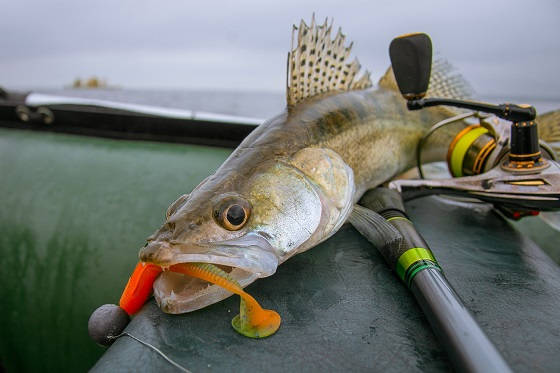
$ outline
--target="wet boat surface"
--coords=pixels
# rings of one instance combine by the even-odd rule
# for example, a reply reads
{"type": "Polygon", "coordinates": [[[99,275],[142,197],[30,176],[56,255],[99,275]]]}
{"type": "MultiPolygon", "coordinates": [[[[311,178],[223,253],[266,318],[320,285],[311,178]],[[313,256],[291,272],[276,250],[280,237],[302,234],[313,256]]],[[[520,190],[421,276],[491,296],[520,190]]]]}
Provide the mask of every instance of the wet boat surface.
{"type": "MultiPolygon", "coordinates": [[[[277,310],[283,317],[283,325],[276,335],[264,340],[251,340],[238,335],[229,325],[230,318],[238,311],[238,300],[234,297],[196,312],[180,315],[163,314],[152,300],[136,317],[125,331],[159,348],[171,358],[191,371],[220,371],[224,369],[240,371],[447,371],[451,369],[447,357],[413,297],[386,265],[383,259],[372,246],[347,224],[333,237],[316,248],[297,256],[280,268],[275,275],[258,281],[247,289],[258,297],[264,306],[277,310]]],[[[474,214],[472,206],[451,202],[435,196],[411,201],[406,206],[410,216],[431,246],[451,283],[484,330],[513,369],[520,372],[554,371],[560,368],[560,359],[557,353],[560,325],[556,310],[560,304],[560,271],[557,265],[531,241],[520,234],[492,210],[484,206],[477,206],[478,211],[474,214]]],[[[119,339],[94,366],[93,371],[172,371],[172,366],[153,351],[124,335],[119,339]]]]}
{"type": "MultiPolygon", "coordinates": [[[[99,304],[117,301],[147,235],[163,221],[166,208],[179,195],[189,191],[223,162],[232,149],[191,145],[116,140],[0,128],[0,190],[4,207],[0,213],[0,245],[2,282],[1,363],[6,370],[99,370],[170,370],[175,369],[148,348],[127,337],[121,338],[96,362],[105,351],[93,343],[87,335],[87,318],[99,304]]],[[[274,276],[258,281],[248,289],[267,307],[278,309],[285,321],[277,335],[262,341],[248,340],[236,334],[228,323],[237,310],[238,301],[235,297],[194,313],[176,316],[163,314],[151,301],[129,325],[128,332],[151,343],[191,370],[246,369],[279,370],[449,370],[448,360],[411,295],[387,267],[374,248],[348,224],[330,240],[284,264],[274,276]]],[[[558,353],[560,268],[530,240],[493,211],[483,207],[452,204],[438,198],[426,198],[406,204],[412,219],[433,249],[453,287],[515,371],[554,371],[560,368],[558,353]]]]}

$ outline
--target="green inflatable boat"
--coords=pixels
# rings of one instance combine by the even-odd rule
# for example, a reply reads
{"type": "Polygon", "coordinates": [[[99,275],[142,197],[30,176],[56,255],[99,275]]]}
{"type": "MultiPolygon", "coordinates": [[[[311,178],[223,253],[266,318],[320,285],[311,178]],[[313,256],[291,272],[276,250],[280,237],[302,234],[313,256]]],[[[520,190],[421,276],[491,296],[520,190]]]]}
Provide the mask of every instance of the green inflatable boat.
{"type": "Polygon", "coordinates": [[[536,118],[534,107],[513,104],[493,105],[460,100],[463,84],[441,64],[430,83],[431,43],[424,33],[395,38],[390,49],[393,64],[373,91],[368,73],[358,77],[359,65],[345,60],[350,52],[340,32],[331,40],[330,27],[312,22],[310,28],[302,21],[288,58],[287,110],[265,122],[246,116],[149,106],[97,96],[72,97],[42,93],[0,92],[0,298],[0,371],[189,372],[379,371],[560,372],[560,276],[558,243],[560,234],[534,214],[560,209],[560,166],[551,147],[539,140],[535,117],[545,140],[558,141],[558,112],[536,118]],[[216,286],[194,281],[187,270],[203,266],[231,286],[243,287],[267,309],[276,310],[283,320],[275,334],[259,340],[238,335],[260,336],[248,315],[250,306],[216,286]],[[445,149],[453,178],[429,181],[400,179],[384,189],[377,187],[414,166],[425,148],[428,158],[445,149]],[[471,115],[460,114],[451,122],[448,110],[413,111],[438,104],[491,113],[512,123],[510,128],[477,114],[478,124],[467,123],[471,115]],[[146,285],[135,277],[144,265],[158,272],[146,285]],[[105,303],[117,303],[115,318],[97,308],[105,303]],[[446,126],[431,145],[423,148],[430,135],[446,126]],[[107,349],[97,344],[89,338],[113,341],[107,349]],[[368,198],[384,191],[393,197],[368,198]],[[463,126],[453,133],[452,122],[463,126]],[[324,72],[321,58],[330,63],[324,72]],[[229,326],[240,309],[242,316],[229,326]],[[425,98],[429,82],[432,96],[425,98]]]}
{"type": "MultiPolygon", "coordinates": [[[[230,155],[231,149],[188,144],[190,137],[186,136],[183,144],[88,137],[41,131],[43,123],[22,122],[16,116],[3,118],[0,133],[0,188],[2,199],[0,240],[2,284],[0,360],[4,371],[173,371],[177,369],[154,350],[125,335],[106,350],[89,340],[86,323],[92,311],[103,303],[117,302],[147,235],[162,223],[167,206],[180,194],[192,189],[230,155]]],[[[411,294],[385,263],[375,248],[349,225],[345,225],[331,239],[281,265],[275,275],[256,282],[247,288],[264,306],[278,310],[284,321],[276,336],[263,340],[251,340],[238,335],[228,324],[238,308],[238,300],[233,297],[192,313],[172,316],[161,312],[152,299],[133,319],[125,331],[162,351],[166,356],[191,371],[292,371],[448,371],[451,363],[411,294]]],[[[560,268],[527,234],[554,248],[559,236],[535,217],[512,225],[487,205],[461,203],[438,197],[426,197],[406,203],[407,212],[435,253],[449,281],[514,371],[556,371],[560,369],[559,346],[560,268]]],[[[118,113],[100,113],[90,108],[84,115],[105,115],[116,121],[118,113]]],[[[49,107],[56,117],[64,117],[65,107],[49,107]]],[[[3,107],[4,113],[13,113],[16,106],[8,102],[3,107]]],[[[154,117],[136,115],[137,121],[154,121],[154,117]]],[[[77,126],[78,118],[65,126],[77,126]]]]}

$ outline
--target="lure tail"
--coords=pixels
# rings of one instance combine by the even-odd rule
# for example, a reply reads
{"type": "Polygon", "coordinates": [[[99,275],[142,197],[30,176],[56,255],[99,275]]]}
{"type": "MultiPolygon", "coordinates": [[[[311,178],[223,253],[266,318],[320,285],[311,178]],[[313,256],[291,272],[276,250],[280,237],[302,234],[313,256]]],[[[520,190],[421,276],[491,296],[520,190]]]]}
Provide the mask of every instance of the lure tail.
{"type": "Polygon", "coordinates": [[[215,284],[233,293],[237,294],[241,297],[240,310],[240,314],[234,317],[232,321],[232,327],[241,334],[253,338],[263,338],[274,334],[278,329],[281,323],[281,319],[278,313],[272,310],[263,309],[256,300],[242,289],[240,285],[225,272],[214,265],[206,263],[185,263],[171,266],[169,270],[201,279],[215,284]]]}
{"type": "MultiPolygon", "coordinates": [[[[240,314],[234,317],[232,324],[233,328],[242,335],[253,338],[263,338],[274,334],[279,328],[281,321],[279,314],[272,310],[263,309],[253,297],[244,291],[240,285],[225,272],[216,266],[208,263],[184,263],[170,266],[169,270],[189,276],[198,278],[217,285],[233,293],[240,295],[241,299],[240,308],[240,314]]],[[[124,290],[118,305],[129,315],[137,313],[151,294],[153,283],[162,270],[160,266],[148,263],[141,262],[137,265],[124,290]]]]}

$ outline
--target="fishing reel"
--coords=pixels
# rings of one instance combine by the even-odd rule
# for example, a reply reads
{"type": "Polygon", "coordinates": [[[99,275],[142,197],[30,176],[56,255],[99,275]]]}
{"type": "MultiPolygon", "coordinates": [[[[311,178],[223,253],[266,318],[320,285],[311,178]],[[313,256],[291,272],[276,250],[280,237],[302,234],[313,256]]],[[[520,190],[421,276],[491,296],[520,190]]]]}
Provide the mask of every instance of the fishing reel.
{"type": "Polygon", "coordinates": [[[417,162],[421,180],[397,180],[390,183],[390,187],[403,193],[405,200],[431,194],[446,194],[473,198],[491,203],[508,217],[518,219],[524,216],[536,215],[541,211],[560,210],[560,168],[555,153],[546,143],[539,141],[535,107],[527,105],[503,104],[499,105],[444,98],[425,98],[430,79],[432,60],[432,47],[430,38],[426,34],[418,33],[395,38],[390,45],[390,55],[395,78],[409,110],[413,110],[442,105],[474,110],[442,121],[433,126],[420,141],[417,150],[417,162]],[[463,122],[477,118],[478,123],[464,127],[450,143],[447,154],[447,164],[453,179],[425,179],[422,167],[422,151],[430,136],[435,132],[453,123],[463,122]]]}

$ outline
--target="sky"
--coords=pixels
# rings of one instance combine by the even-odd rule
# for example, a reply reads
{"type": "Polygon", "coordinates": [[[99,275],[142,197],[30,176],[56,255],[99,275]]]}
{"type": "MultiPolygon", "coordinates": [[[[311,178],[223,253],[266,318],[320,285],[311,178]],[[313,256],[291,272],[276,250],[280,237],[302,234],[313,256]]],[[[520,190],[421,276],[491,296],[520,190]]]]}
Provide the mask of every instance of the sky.
{"type": "Polygon", "coordinates": [[[532,97],[555,99],[560,98],[560,1],[474,0],[459,1],[349,1],[248,1],[124,0],[74,1],[16,0],[3,3],[0,27],[0,86],[11,88],[26,87],[60,87],[70,84],[77,77],[85,78],[95,75],[107,80],[111,84],[127,88],[174,89],[219,89],[281,92],[285,91],[286,57],[290,46],[292,25],[303,18],[308,22],[314,12],[318,20],[334,17],[334,27],[341,27],[348,40],[354,40],[353,54],[371,73],[375,82],[389,65],[388,46],[393,37],[404,33],[421,31],[429,34],[439,55],[454,65],[471,84],[477,93],[485,96],[532,97]]]}

